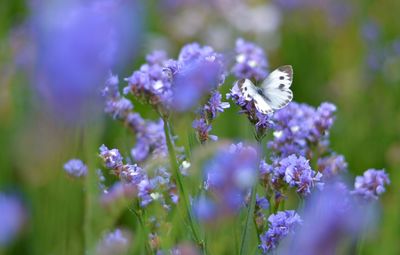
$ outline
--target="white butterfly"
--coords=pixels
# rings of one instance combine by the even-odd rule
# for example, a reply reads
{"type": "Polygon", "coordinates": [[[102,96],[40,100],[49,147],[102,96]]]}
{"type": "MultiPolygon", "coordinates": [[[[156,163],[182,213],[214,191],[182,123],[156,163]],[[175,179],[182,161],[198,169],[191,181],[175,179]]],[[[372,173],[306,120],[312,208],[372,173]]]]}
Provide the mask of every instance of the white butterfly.
{"type": "Polygon", "coordinates": [[[250,101],[253,100],[255,106],[258,111],[264,114],[268,114],[273,112],[275,110],[280,109],[286,106],[293,98],[293,94],[290,88],[293,78],[293,71],[292,66],[286,65],[278,68],[271,73],[262,83],[260,87],[255,86],[249,79],[243,79],[238,81],[237,84],[246,101],[250,101]]]}

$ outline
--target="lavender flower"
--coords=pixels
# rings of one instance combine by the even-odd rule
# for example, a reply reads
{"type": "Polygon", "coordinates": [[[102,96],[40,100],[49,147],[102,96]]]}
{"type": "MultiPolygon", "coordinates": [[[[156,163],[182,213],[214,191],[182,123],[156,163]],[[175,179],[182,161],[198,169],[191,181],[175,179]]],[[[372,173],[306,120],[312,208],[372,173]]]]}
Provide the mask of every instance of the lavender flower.
{"type": "Polygon", "coordinates": [[[130,183],[116,182],[107,190],[101,194],[100,201],[103,206],[107,208],[115,208],[115,205],[121,201],[122,200],[130,201],[136,197],[137,195],[137,186],[133,185],[130,183]]]}
{"type": "Polygon", "coordinates": [[[330,178],[342,173],[347,172],[348,165],[343,155],[338,155],[334,154],[329,156],[321,158],[318,159],[318,166],[319,172],[322,172],[324,178],[330,178]]]}
{"type": "Polygon", "coordinates": [[[174,83],[174,108],[178,110],[186,110],[192,108],[198,102],[201,97],[215,89],[224,82],[225,76],[223,69],[223,63],[222,56],[214,51],[211,47],[207,46],[201,47],[198,43],[193,43],[184,46],[181,51],[178,58],[181,68],[177,74],[174,83]]]}
{"type": "Polygon", "coordinates": [[[223,113],[225,108],[226,109],[230,107],[230,104],[226,102],[222,102],[221,99],[222,99],[222,95],[217,91],[215,91],[211,96],[208,102],[204,107],[204,111],[208,114],[206,115],[209,116],[209,119],[215,119],[217,116],[218,112],[223,113]]]}
{"type": "Polygon", "coordinates": [[[6,246],[14,240],[18,235],[21,231],[27,219],[27,213],[21,201],[16,196],[12,195],[8,195],[4,193],[0,193],[0,212],[1,210],[0,217],[0,247],[6,246]]]}
{"type": "Polygon", "coordinates": [[[75,120],[90,117],[86,111],[86,107],[94,103],[93,92],[97,87],[106,72],[117,65],[125,62],[136,47],[140,28],[140,16],[137,12],[138,5],[134,2],[97,0],[88,2],[79,1],[60,1],[51,5],[38,2],[32,5],[32,41],[38,55],[35,73],[35,82],[39,91],[47,103],[51,105],[50,109],[54,110],[58,117],[68,120],[75,120]],[[49,15],[58,16],[57,20],[49,17],[49,15]]]}
{"type": "Polygon", "coordinates": [[[249,101],[245,100],[240,90],[238,84],[239,81],[234,84],[230,92],[226,94],[227,99],[232,99],[241,109],[240,113],[244,113],[252,124],[255,125],[257,139],[260,139],[264,137],[265,133],[268,128],[272,128],[274,125],[270,115],[266,115],[258,111],[254,104],[253,100],[249,101]]]}
{"type": "Polygon", "coordinates": [[[64,164],[64,170],[71,176],[77,178],[83,177],[87,175],[87,171],[88,171],[87,167],[81,160],[77,159],[72,159],[70,160],[64,164]]]}
{"type": "Polygon", "coordinates": [[[273,116],[273,120],[275,123],[274,140],[267,143],[267,147],[273,150],[275,155],[285,157],[295,153],[311,159],[313,152],[311,147],[317,147],[317,150],[321,153],[326,151],[329,143],[328,140],[329,131],[334,121],[334,114],[336,107],[329,103],[323,103],[316,109],[305,104],[299,104],[292,102],[286,107],[276,112],[273,116]]]}
{"type": "Polygon", "coordinates": [[[157,51],[147,56],[148,63],[141,66],[139,70],[134,72],[131,77],[126,79],[129,84],[124,90],[126,93],[131,92],[137,97],[155,107],[164,114],[168,114],[168,112],[171,108],[181,111],[185,111],[193,107],[203,96],[224,82],[224,77],[222,56],[214,51],[211,47],[207,46],[201,47],[197,42],[183,47],[179,55],[178,60],[167,59],[166,53],[157,51]]]}
{"type": "Polygon", "coordinates": [[[201,118],[197,120],[194,120],[192,125],[194,129],[196,129],[198,136],[199,139],[201,143],[205,143],[206,141],[210,139],[214,141],[218,140],[218,137],[214,135],[210,135],[209,133],[211,130],[211,125],[209,125],[207,124],[205,119],[201,118]]]}
{"type": "Polygon", "coordinates": [[[302,226],[291,239],[278,250],[278,254],[299,254],[324,255],[337,254],[341,246],[340,253],[350,254],[355,251],[343,250],[344,244],[360,235],[364,228],[373,222],[373,218],[371,214],[371,208],[361,205],[355,201],[344,183],[335,181],[326,185],[323,191],[314,193],[307,201],[302,217],[304,221],[302,226]]]}
{"type": "Polygon", "coordinates": [[[387,173],[383,170],[370,169],[364,172],[363,176],[357,176],[355,182],[354,186],[353,194],[360,196],[366,199],[377,199],[381,194],[385,192],[385,185],[391,184],[387,173]]]}
{"type": "Polygon", "coordinates": [[[217,207],[214,201],[206,196],[203,195],[196,199],[192,202],[193,211],[197,219],[202,222],[209,222],[215,219],[217,215],[217,207]]]}
{"type": "Polygon", "coordinates": [[[322,185],[321,180],[322,174],[318,172],[313,171],[310,166],[308,160],[301,156],[297,158],[295,155],[291,155],[288,157],[283,159],[279,161],[280,168],[278,172],[285,172],[284,179],[291,187],[296,187],[296,192],[304,196],[310,194],[312,188],[315,186],[321,187],[322,185]]]}
{"type": "Polygon", "coordinates": [[[137,161],[141,162],[149,158],[150,156],[155,157],[164,157],[167,155],[167,151],[166,140],[164,132],[164,123],[161,119],[157,121],[147,121],[136,127],[137,132],[136,135],[136,145],[132,148],[131,153],[132,157],[137,161]]]}
{"type": "Polygon", "coordinates": [[[106,82],[106,86],[103,88],[102,93],[103,97],[106,99],[105,106],[105,112],[112,115],[113,119],[122,119],[122,120],[126,119],[129,113],[133,108],[132,103],[127,99],[121,96],[118,89],[118,85],[119,81],[118,77],[111,74],[110,75],[106,82]]]}
{"type": "Polygon", "coordinates": [[[213,198],[218,208],[217,213],[219,215],[235,213],[240,207],[244,205],[246,195],[250,188],[256,183],[257,177],[257,152],[253,147],[245,146],[241,143],[237,144],[232,144],[229,148],[225,147],[220,148],[212,159],[206,163],[204,167],[205,187],[213,198]]]}
{"type": "Polygon", "coordinates": [[[154,106],[161,105],[168,107],[172,99],[171,82],[172,84],[172,76],[168,69],[163,66],[167,64],[166,63],[167,59],[160,58],[160,52],[150,54],[147,58],[148,59],[152,60],[154,54],[158,54],[158,58],[157,61],[152,61],[141,66],[139,70],[134,72],[131,76],[125,79],[129,84],[124,90],[124,94],[130,92],[138,98],[154,106]]]}
{"type": "Polygon", "coordinates": [[[253,43],[244,40],[240,38],[236,42],[236,63],[232,70],[233,74],[239,79],[245,78],[250,79],[260,80],[266,77],[268,73],[267,71],[268,65],[266,57],[264,52],[262,48],[253,43]]]}
{"type": "Polygon", "coordinates": [[[261,243],[259,247],[262,251],[264,255],[273,250],[276,249],[277,245],[287,236],[291,233],[293,233],[296,226],[302,223],[299,215],[294,211],[281,211],[276,214],[272,214],[268,219],[269,225],[269,229],[264,233],[260,235],[261,243]]]}
{"type": "Polygon", "coordinates": [[[102,239],[97,246],[96,253],[98,255],[119,254],[125,254],[128,250],[131,244],[132,235],[129,231],[125,230],[117,229],[112,232],[110,232],[104,235],[102,239]]]}
{"type": "Polygon", "coordinates": [[[116,169],[122,166],[123,163],[122,162],[123,159],[121,155],[117,149],[109,149],[104,145],[103,145],[99,148],[100,152],[100,156],[103,160],[105,165],[108,169],[116,169]]]}

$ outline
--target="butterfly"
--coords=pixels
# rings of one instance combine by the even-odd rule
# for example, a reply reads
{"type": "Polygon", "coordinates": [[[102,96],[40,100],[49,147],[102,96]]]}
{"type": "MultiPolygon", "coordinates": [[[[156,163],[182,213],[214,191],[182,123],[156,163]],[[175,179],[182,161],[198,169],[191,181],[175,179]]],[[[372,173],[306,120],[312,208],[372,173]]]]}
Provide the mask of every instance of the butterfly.
{"type": "Polygon", "coordinates": [[[282,108],[286,106],[293,98],[293,92],[289,89],[292,83],[293,77],[293,70],[291,65],[286,65],[278,68],[271,73],[269,75],[262,83],[260,87],[255,86],[249,79],[242,79],[237,82],[237,84],[245,100],[249,101],[253,100],[255,106],[258,111],[264,114],[268,114],[274,111],[282,108]]]}

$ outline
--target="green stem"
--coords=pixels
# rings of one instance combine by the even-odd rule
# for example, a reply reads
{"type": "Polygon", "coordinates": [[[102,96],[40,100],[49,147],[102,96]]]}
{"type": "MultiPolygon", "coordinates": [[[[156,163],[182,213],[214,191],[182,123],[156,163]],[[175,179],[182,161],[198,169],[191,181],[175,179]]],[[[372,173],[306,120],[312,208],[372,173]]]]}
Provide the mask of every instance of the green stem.
{"type": "Polygon", "coordinates": [[[254,185],[251,190],[250,201],[247,214],[246,217],[245,227],[244,228],[241,241],[240,255],[247,254],[248,254],[246,250],[245,244],[247,243],[249,228],[250,230],[250,222],[255,222],[251,219],[254,218],[254,214],[256,195],[256,185],[254,185]]]}
{"type": "Polygon", "coordinates": [[[190,227],[193,234],[195,240],[200,246],[203,250],[204,254],[205,252],[205,245],[204,241],[200,240],[192,217],[189,205],[188,198],[184,189],[184,188],[182,180],[182,176],[179,169],[178,163],[176,159],[176,155],[173,143],[172,142],[170,134],[171,132],[169,126],[168,120],[165,118],[163,118],[164,124],[164,130],[170,161],[171,167],[175,178],[178,185],[178,188],[181,195],[181,198],[183,201],[190,227]]]}

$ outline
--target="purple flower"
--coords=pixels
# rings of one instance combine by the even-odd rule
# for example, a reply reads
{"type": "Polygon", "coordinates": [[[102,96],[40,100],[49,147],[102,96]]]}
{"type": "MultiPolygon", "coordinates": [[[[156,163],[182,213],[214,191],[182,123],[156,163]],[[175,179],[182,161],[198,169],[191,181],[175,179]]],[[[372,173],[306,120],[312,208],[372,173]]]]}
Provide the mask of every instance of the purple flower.
{"type": "Polygon", "coordinates": [[[4,247],[13,241],[18,235],[21,231],[27,219],[27,212],[19,198],[13,195],[8,195],[4,193],[0,193],[0,212],[1,210],[0,217],[0,247],[4,247]]]}
{"type": "Polygon", "coordinates": [[[284,172],[284,180],[292,187],[296,187],[296,192],[304,196],[311,193],[311,189],[315,186],[321,187],[322,185],[321,180],[322,174],[318,172],[313,171],[310,166],[308,161],[303,156],[298,157],[294,155],[290,155],[289,157],[281,159],[279,163],[279,168],[278,173],[284,172]]]}
{"type": "Polygon", "coordinates": [[[144,125],[136,127],[137,128],[136,139],[136,145],[132,148],[131,153],[132,157],[137,161],[141,162],[149,158],[150,156],[155,157],[165,157],[167,154],[167,149],[164,131],[164,123],[161,119],[157,121],[146,121],[143,123],[144,125]]]}
{"type": "Polygon", "coordinates": [[[221,54],[215,52],[211,47],[207,46],[201,47],[198,43],[193,43],[184,46],[181,51],[177,60],[167,59],[166,52],[156,51],[146,57],[148,63],[141,66],[139,70],[134,72],[131,77],[127,78],[129,85],[124,89],[125,93],[129,92],[133,93],[136,97],[156,107],[161,107],[165,115],[172,108],[179,111],[185,111],[193,108],[202,97],[216,88],[225,81],[224,66],[221,54]]]}
{"type": "Polygon", "coordinates": [[[256,200],[256,206],[257,208],[265,210],[269,208],[270,205],[268,200],[264,197],[259,197],[257,193],[256,200]]]}
{"type": "Polygon", "coordinates": [[[117,181],[119,182],[114,183],[110,188],[101,194],[100,200],[101,204],[107,208],[112,208],[117,204],[121,202],[121,200],[131,201],[133,199],[137,196],[137,188],[136,186],[131,184],[132,183],[125,183],[121,182],[117,181]]]}
{"type": "Polygon", "coordinates": [[[239,79],[243,79],[245,78],[249,79],[260,80],[266,77],[268,73],[267,70],[268,66],[267,59],[264,52],[262,48],[253,43],[244,40],[240,38],[236,40],[236,62],[232,70],[233,74],[239,79]]]}
{"type": "Polygon", "coordinates": [[[264,233],[260,235],[261,243],[259,247],[262,251],[264,255],[271,251],[275,249],[280,242],[287,236],[291,233],[294,233],[295,227],[303,222],[295,211],[281,211],[276,214],[272,214],[268,219],[269,224],[269,229],[264,233]]]}
{"type": "Polygon", "coordinates": [[[375,42],[379,39],[380,33],[380,29],[379,24],[372,20],[367,20],[369,21],[365,22],[361,28],[361,33],[363,38],[369,43],[377,43],[375,42]]]}
{"type": "Polygon", "coordinates": [[[122,166],[123,164],[122,159],[123,161],[123,158],[119,152],[118,149],[109,149],[104,145],[103,145],[99,148],[100,152],[100,156],[103,160],[106,167],[111,170],[114,169],[116,169],[122,166]]]}
{"type": "Polygon", "coordinates": [[[373,224],[373,212],[373,208],[367,207],[356,202],[350,194],[349,191],[344,183],[335,181],[326,185],[323,191],[315,192],[307,201],[302,215],[303,223],[294,236],[282,247],[278,251],[279,254],[298,254],[321,255],[326,255],[342,253],[345,254],[352,254],[351,248],[346,248],[345,244],[361,235],[366,226],[373,224]]]}
{"type": "Polygon", "coordinates": [[[258,158],[256,149],[250,146],[245,146],[240,143],[238,144],[233,144],[229,147],[223,147],[218,150],[213,158],[204,165],[205,187],[212,196],[213,197],[218,208],[218,215],[229,214],[235,213],[245,202],[245,197],[250,188],[257,182],[257,166],[258,158]]]}
{"type": "Polygon", "coordinates": [[[120,171],[121,171],[119,176],[122,182],[136,185],[140,183],[145,177],[146,179],[146,174],[144,170],[136,164],[132,165],[126,165],[122,166],[120,171]]]}
{"type": "Polygon", "coordinates": [[[202,143],[204,143],[210,139],[214,141],[218,140],[218,137],[214,135],[210,135],[209,133],[211,130],[211,125],[208,125],[205,119],[201,118],[200,119],[194,120],[192,125],[194,129],[196,129],[199,140],[202,143]]]}
{"type": "Polygon", "coordinates": [[[222,102],[221,100],[222,98],[221,94],[217,91],[215,91],[211,96],[208,102],[204,107],[204,110],[208,113],[207,116],[209,116],[210,119],[215,119],[219,111],[221,113],[226,109],[230,107],[230,104],[226,102],[222,102]]]}
{"type": "Polygon", "coordinates": [[[351,193],[360,196],[368,200],[371,199],[377,199],[381,194],[385,192],[385,185],[391,184],[387,173],[383,170],[370,169],[364,172],[363,176],[357,176],[355,180],[354,189],[351,193]]]}
{"type": "Polygon", "coordinates": [[[86,107],[96,102],[93,93],[101,82],[106,72],[112,68],[125,62],[134,50],[137,42],[140,28],[140,16],[138,12],[138,3],[127,1],[115,1],[98,0],[94,1],[61,1],[51,5],[38,2],[32,5],[32,41],[37,53],[35,68],[35,82],[39,92],[59,118],[63,118],[67,120],[77,120],[89,117],[86,107]]]}
{"type": "Polygon", "coordinates": [[[125,254],[129,249],[131,245],[132,235],[129,231],[125,230],[117,229],[112,232],[106,233],[103,237],[102,239],[97,246],[96,253],[96,255],[121,254],[125,254]]]}
{"type": "Polygon", "coordinates": [[[194,61],[191,63],[186,63],[176,75],[173,85],[173,96],[174,100],[173,105],[174,109],[181,111],[185,111],[190,109],[194,107],[197,103],[204,95],[209,93],[213,90],[217,88],[219,82],[218,78],[221,68],[217,63],[204,60],[202,61],[194,61]]]}
{"type": "Polygon", "coordinates": [[[338,155],[334,154],[329,156],[321,158],[318,159],[318,167],[319,171],[323,173],[323,177],[326,178],[330,178],[344,172],[347,172],[347,169],[348,165],[343,155],[338,155]]]}
{"type": "Polygon", "coordinates": [[[334,121],[334,113],[336,108],[333,104],[327,103],[323,103],[316,109],[305,104],[299,104],[292,102],[286,107],[276,112],[273,116],[273,120],[275,124],[274,139],[267,144],[268,148],[272,149],[275,155],[285,157],[295,153],[308,158],[311,158],[313,153],[311,146],[317,147],[320,152],[325,152],[329,144],[328,139],[329,131],[334,121]]]}
{"type": "Polygon", "coordinates": [[[205,196],[200,196],[200,197],[193,201],[192,204],[193,210],[195,215],[198,220],[202,222],[206,222],[211,221],[215,219],[217,215],[217,208],[214,202],[209,198],[205,196]]]}
{"type": "Polygon", "coordinates": [[[173,79],[170,69],[166,68],[167,61],[165,56],[158,51],[148,54],[147,59],[151,61],[143,65],[129,77],[124,80],[128,82],[128,86],[124,88],[124,94],[130,92],[139,99],[154,106],[161,105],[166,108],[169,108],[172,98],[172,92],[171,88],[173,79]]]}
{"type": "Polygon", "coordinates": [[[88,171],[87,167],[81,160],[77,159],[72,159],[70,160],[64,164],[64,169],[70,176],[75,177],[77,178],[86,176],[88,171]]]}
{"type": "Polygon", "coordinates": [[[102,91],[102,95],[106,99],[104,112],[111,114],[114,119],[118,119],[125,120],[129,113],[133,108],[131,101],[121,96],[119,92],[118,85],[119,81],[118,76],[110,74],[109,78],[107,79],[106,84],[102,91]]]}
{"type": "Polygon", "coordinates": [[[274,125],[270,115],[266,115],[258,111],[254,104],[253,100],[249,101],[245,100],[239,88],[238,83],[241,81],[237,81],[232,88],[229,93],[226,94],[227,99],[232,99],[236,105],[240,106],[241,110],[240,113],[247,115],[247,117],[252,124],[255,125],[256,130],[256,134],[258,139],[264,137],[267,128],[272,128],[274,125]]]}

